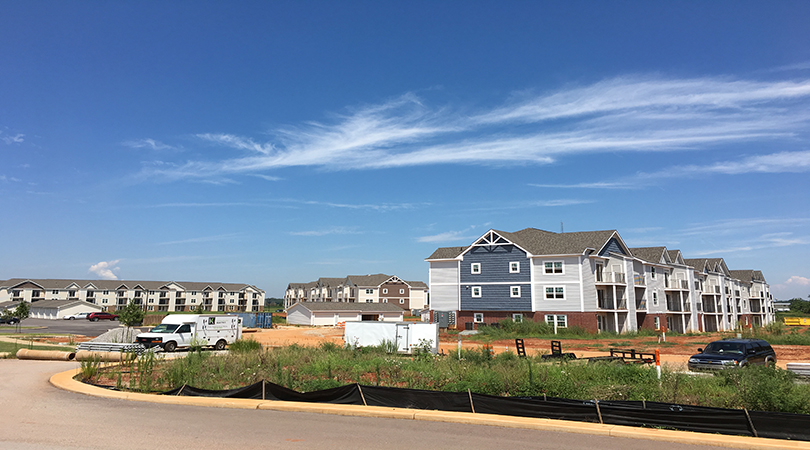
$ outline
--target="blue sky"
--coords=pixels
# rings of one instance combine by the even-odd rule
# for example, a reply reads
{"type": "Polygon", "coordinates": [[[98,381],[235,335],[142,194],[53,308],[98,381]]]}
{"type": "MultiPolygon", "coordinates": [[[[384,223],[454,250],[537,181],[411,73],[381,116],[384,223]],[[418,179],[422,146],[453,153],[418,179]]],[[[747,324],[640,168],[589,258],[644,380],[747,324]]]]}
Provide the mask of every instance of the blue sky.
{"type": "Polygon", "coordinates": [[[810,46],[810,2],[324,2],[48,2],[2,1],[0,35],[0,242],[4,249],[0,277],[148,279],[247,282],[280,297],[289,282],[306,282],[320,277],[382,272],[427,282],[427,257],[439,246],[467,245],[490,228],[514,231],[527,227],[571,231],[617,229],[629,246],[666,246],[690,257],[723,257],[731,269],[762,269],[777,298],[810,295],[810,46]]]}

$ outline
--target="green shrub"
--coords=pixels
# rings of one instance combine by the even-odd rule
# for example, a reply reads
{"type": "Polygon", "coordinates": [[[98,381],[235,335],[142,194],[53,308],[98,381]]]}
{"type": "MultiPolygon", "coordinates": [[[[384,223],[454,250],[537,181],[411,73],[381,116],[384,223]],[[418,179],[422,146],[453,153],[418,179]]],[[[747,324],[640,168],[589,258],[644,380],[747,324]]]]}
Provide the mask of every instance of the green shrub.
{"type": "Polygon", "coordinates": [[[245,339],[244,338],[235,341],[229,345],[229,351],[236,353],[245,353],[261,351],[263,347],[259,342],[253,339],[249,338],[245,339]]]}

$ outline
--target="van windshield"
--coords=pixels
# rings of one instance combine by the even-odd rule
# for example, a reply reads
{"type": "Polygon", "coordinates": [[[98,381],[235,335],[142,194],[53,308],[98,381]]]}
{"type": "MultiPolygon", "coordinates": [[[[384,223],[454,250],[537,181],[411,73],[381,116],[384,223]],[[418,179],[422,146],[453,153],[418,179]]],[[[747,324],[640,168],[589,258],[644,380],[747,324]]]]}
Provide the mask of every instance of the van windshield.
{"type": "Polygon", "coordinates": [[[160,324],[150,330],[150,332],[157,333],[173,333],[180,326],[177,324],[160,324]]]}
{"type": "Polygon", "coordinates": [[[739,343],[725,342],[713,342],[707,345],[703,352],[705,354],[744,354],[744,344],[739,343]]]}

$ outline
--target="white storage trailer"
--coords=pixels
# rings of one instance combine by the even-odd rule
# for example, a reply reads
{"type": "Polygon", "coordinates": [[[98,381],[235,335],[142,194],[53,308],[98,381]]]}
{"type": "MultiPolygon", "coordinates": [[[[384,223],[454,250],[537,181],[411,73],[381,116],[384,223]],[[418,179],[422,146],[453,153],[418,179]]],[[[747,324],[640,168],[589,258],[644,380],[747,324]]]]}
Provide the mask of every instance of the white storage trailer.
{"type": "Polygon", "coordinates": [[[438,324],[432,323],[408,322],[346,322],[344,336],[345,345],[361,347],[368,346],[378,346],[386,342],[396,343],[398,353],[413,353],[415,349],[426,348],[432,353],[438,353],[438,324]]]}
{"type": "Polygon", "coordinates": [[[227,345],[241,338],[242,334],[242,319],[234,315],[207,315],[173,314],[165,317],[160,324],[148,332],[139,334],[136,338],[137,342],[147,347],[159,346],[169,353],[177,348],[189,347],[193,344],[201,344],[205,346],[212,346],[218,350],[222,350],[227,345]]]}

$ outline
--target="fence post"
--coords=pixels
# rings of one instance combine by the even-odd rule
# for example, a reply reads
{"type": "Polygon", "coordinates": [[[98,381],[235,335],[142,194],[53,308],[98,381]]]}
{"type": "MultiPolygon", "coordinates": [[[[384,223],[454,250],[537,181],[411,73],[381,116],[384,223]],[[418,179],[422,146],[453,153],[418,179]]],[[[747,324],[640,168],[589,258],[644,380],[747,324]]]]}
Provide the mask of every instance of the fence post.
{"type": "Polygon", "coordinates": [[[758,437],[758,434],[754,426],[751,418],[749,413],[746,408],[743,408],[745,414],[751,431],[754,437],[758,437]]]}
{"type": "Polygon", "coordinates": [[[657,377],[660,381],[661,377],[661,370],[660,357],[660,353],[659,349],[655,349],[655,360],[657,377]]]}
{"type": "Polygon", "coordinates": [[[472,413],[475,413],[475,409],[474,407],[473,400],[470,389],[468,387],[468,394],[470,402],[471,409],[472,413]]]}
{"type": "Polygon", "coordinates": [[[368,406],[365,398],[361,387],[359,383],[356,383],[364,406],[368,406]]]}
{"type": "Polygon", "coordinates": [[[599,401],[594,399],[594,403],[596,407],[596,409],[598,416],[600,424],[602,424],[604,423],[602,418],[601,411],[599,405],[599,401]]]}

